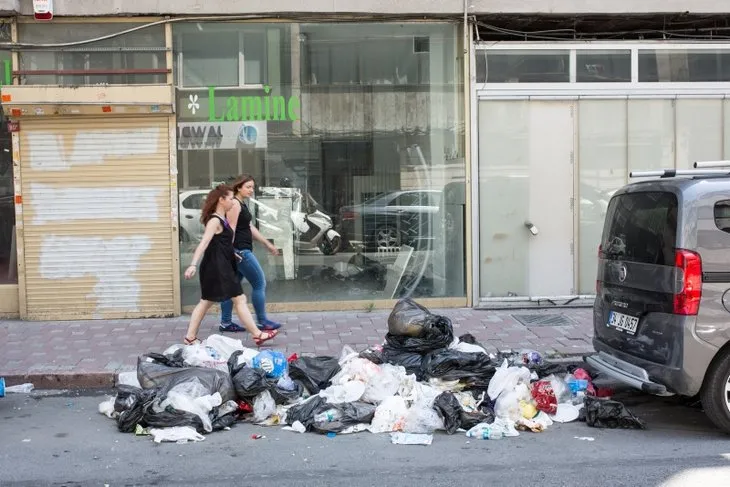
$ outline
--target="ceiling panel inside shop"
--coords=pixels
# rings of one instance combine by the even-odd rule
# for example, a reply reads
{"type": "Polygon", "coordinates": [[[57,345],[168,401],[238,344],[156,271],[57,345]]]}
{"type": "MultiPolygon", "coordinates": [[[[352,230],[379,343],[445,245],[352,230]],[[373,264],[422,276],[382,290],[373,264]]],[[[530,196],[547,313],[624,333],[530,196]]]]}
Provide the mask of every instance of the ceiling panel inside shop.
{"type": "Polygon", "coordinates": [[[608,40],[633,39],[712,40],[730,39],[730,16],[719,16],[684,14],[679,13],[662,15],[582,16],[518,15],[500,15],[476,16],[477,27],[476,40],[533,41],[576,40],[603,39],[608,40]]]}

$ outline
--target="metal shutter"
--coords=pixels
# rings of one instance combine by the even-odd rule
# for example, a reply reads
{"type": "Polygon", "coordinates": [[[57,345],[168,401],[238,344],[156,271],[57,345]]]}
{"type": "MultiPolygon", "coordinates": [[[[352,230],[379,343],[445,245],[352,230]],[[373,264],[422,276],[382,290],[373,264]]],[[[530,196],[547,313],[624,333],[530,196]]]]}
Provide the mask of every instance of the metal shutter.
{"type": "Polygon", "coordinates": [[[20,150],[22,189],[23,252],[25,300],[21,299],[21,314],[28,319],[61,319],[130,318],[174,315],[176,311],[174,242],[171,205],[171,194],[170,117],[143,117],[26,119],[21,122],[20,150]]]}

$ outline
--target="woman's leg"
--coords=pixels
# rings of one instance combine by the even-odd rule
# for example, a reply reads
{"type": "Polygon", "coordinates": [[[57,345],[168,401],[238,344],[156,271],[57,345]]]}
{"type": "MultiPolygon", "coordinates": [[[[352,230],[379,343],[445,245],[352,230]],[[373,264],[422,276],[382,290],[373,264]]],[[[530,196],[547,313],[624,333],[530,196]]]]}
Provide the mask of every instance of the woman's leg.
{"type": "Polygon", "coordinates": [[[242,259],[239,265],[239,270],[251,285],[252,289],[251,299],[256,315],[258,322],[262,328],[269,329],[275,329],[281,326],[277,323],[268,320],[266,313],[266,279],[263,270],[252,251],[244,250],[242,254],[242,259]]]}
{"type": "MultiPolygon", "coordinates": [[[[240,326],[232,322],[233,303],[230,299],[220,303],[221,313],[220,325],[219,327],[220,331],[245,331],[240,326]]],[[[243,273],[241,269],[242,261],[239,261],[237,272],[239,281],[243,278],[243,273]]],[[[235,252],[240,255],[239,251],[235,252]]]]}
{"type": "Polygon", "coordinates": [[[186,341],[191,342],[195,340],[201,323],[203,318],[212,305],[213,302],[201,299],[194,309],[191,316],[188,329],[186,335],[186,341]]]}
{"type": "Polygon", "coordinates": [[[260,337],[262,333],[257,327],[246,303],[246,296],[242,294],[233,298],[232,299],[233,305],[241,323],[253,337],[260,337]]]}

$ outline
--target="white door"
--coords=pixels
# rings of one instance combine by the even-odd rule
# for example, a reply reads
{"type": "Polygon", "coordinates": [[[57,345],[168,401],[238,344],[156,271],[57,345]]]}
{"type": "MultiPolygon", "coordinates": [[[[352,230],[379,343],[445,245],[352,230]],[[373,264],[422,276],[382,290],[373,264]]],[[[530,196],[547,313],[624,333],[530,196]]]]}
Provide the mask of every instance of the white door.
{"type": "Polygon", "coordinates": [[[543,296],[566,296],[574,293],[573,250],[573,203],[574,101],[499,100],[479,101],[479,176],[480,246],[479,250],[480,294],[484,298],[543,296]]]}

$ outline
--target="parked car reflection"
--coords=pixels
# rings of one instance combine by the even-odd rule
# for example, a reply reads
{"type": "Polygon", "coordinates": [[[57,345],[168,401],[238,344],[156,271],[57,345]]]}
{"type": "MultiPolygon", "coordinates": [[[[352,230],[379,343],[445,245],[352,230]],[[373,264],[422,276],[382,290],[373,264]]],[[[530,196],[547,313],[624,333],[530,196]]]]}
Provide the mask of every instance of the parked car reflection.
{"type": "Polygon", "coordinates": [[[433,240],[435,216],[438,212],[442,194],[442,190],[411,190],[393,191],[377,196],[357,205],[342,207],[339,213],[339,233],[352,244],[362,244],[367,250],[382,249],[396,249],[405,244],[418,248],[424,248],[425,244],[433,240]]]}

